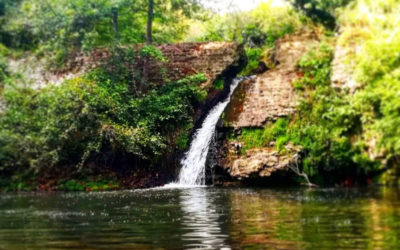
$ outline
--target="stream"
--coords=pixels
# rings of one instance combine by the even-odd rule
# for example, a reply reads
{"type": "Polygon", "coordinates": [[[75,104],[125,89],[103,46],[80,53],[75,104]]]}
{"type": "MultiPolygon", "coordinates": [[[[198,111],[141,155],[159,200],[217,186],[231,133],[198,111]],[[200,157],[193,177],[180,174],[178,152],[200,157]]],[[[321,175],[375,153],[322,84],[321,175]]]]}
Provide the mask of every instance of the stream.
{"type": "Polygon", "coordinates": [[[159,188],[147,190],[81,193],[66,193],[62,192],[46,193],[9,193],[0,195],[0,249],[161,249],[330,249],[398,249],[400,245],[400,190],[387,188],[351,189],[312,189],[298,188],[286,189],[224,188],[200,187],[175,189],[159,188]]]}

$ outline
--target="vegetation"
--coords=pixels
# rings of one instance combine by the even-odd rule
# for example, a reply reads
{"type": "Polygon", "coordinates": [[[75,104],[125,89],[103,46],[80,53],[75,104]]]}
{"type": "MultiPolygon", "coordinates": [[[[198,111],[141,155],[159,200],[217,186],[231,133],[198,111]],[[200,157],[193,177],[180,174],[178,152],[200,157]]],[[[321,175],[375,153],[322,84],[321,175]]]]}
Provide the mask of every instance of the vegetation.
{"type": "MultiPolygon", "coordinates": [[[[20,190],[30,189],[39,185],[38,176],[49,179],[58,179],[53,183],[61,190],[104,190],[121,186],[114,172],[123,171],[125,161],[132,163],[130,171],[138,171],[137,166],[155,170],[164,157],[185,150],[189,144],[190,134],[194,126],[193,121],[194,110],[205,100],[208,94],[197,86],[207,79],[201,74],[172,82],[168,80],[161,62],[166,60],[158,49],[150,44],[183,41],[233,41],[244,43],[249,61],[241,75],[254,74],[261,61],[269,68],[276,66],[270,59],[276,40],[288,34],[313,29],[328,35],[320,45],[307,53],[298,63],[298,73],[302,77],[293,84],[301,100],[296,114],[270,123],[264,128],[243,129],[239,136],[231,136],[243,143],[242,154],[251,148],[275,146],[280,153],[284,154],[286,144],[292,143],[302,148],[302,168],[316,184],[334,184],[349,180],[363,183],[385,171],[383,182],[398,183],[400,172],[400,101],[400,57],[399,2],[394,0],[337,0],[333,1],[311,0],[290,0],[291,4],[275,6],[268,0],[252,11],[219,15],[206,10],[195,0],[129,1],[124,0],[1,0],[0,8],[0,186],[20,190]],[[101,65],[81,76],[57,85],[49,85],[39,89],[26,83],[17,83],[11,60],[30,55],[47,59],[49,69],[68,70],[70,58],[81,52],[90,52],[100,47],[111,54],[101,65]],[[331,83],[333,48],[336,44],[345,50],[353,85],[348,88],[334,88],[331,83]],[[155,63],[162,83],[150,82],[147,69],[149,63],[155,63]],[[339,29],[341,34],[336,38],[328,36],[339,29]],[[148,44],[134,49],[127,44],[148,44]]],[[[225,83],[222,78],[214,82],[214,90],[223,90],[225,83]]]]}
{"type": "Polygon", "coordinates": [[[340,19],[343,31],[339,39],[340,44],[348,48],[348,61],[354,73],[353,78],[357,83],[355,87],[358,88],[353,99],[353,105],[360,112],[362,125],[364,130],[363,136],[369,147],[372,154],[384,159],[389,170],[383,181],[398,184],[400,147],[399,142],[399,105],[400,77],[399,73],[400,59],[399,26],[400,18],[398,14],[400,3],[396,1],[370,1],[360,0],[351,4],[345,11],[340,19]],[[356,45],[360,49],[359,53],[355,54],[356,45]]]}
{"type": "Polygon", "coordinates": [[[295,11],[289,6],[274,6],[271,1],[262,3],[255,9],[249,12],[243,12],[231,13],[221,16],[214,16],[205,22],[192,21],[192,25],[196,27],[193,32],[188,34],[187,40],[192,41],[234,41],[246,44],[246,51],[249,61],[248,65],[240,75],[249,75],[254,73],[258,66],[259,62],[263,60],[264,51],[274,47],[275,41],[285,35],[299,30],[310,24],[308,19],[304,16],[295,11]]]}
{"type": "MultiPolygon", "coordinates": [[[[339,16],[338,22],[341,26],[342,32],[338,40],[339,45],[346,51],[348,67],[352,69],[353,85],[339,89],[332,86],[331,77],[333,51],[332,44],[336,41],[328,36],[321,45],[307,53],[298,63],[299,73],[302,77],[292,84],[302,98],[296,114],[288,119],[280,119],[262,129],[243,129],[241,135],[230,139],[239,141],[243,144],[242,153],[246,152],[248,149],[273,145],[284,155],[285,145],[290,142],[302,147],[302,168],[311,178],[314,183],[326,185],[337,183],[365,183],[385,172],[384,178],[379,180],[384,183],[398,183],[399,169],[399,129],[398,96],[400,84],[398,70],[400,64],[398,52],[400,48],[398,34],[399,12],[400,4],[395,1],[360,1],[325,1],[292,1],[294,5],[314,21],[327,21],[327,23],[321,22],[329,28],[329,20],[322,15],[318,16],[318,11],[313,14],[307,10],[314,11],[320,8],[333,17],[339,16]],[[337,8],[350,4],[340,11],[337,8]]],[[[262,51],[251,51],[257,57],[262,51]]]]}
{"type": "Polygon", "coordinates": [[[358,140],[361,132],[360,121],[360,115],[351,103],[351,97],[346,91],[334,90],[330,82],[332,51],[329,47],[322,45],[317,52],[311,52],[302,59],[299,63],[299,69],[305,73],[304,77],[298,81],[297,86],[304,86],[303,94],[304,98],[298,109],[298,114],[294,120],[290,139],[296,144],[302,146],[305,151],[305,157],[303,160],[303,170],[312,177],[319,174],[326,177],[322,183],[333,183],[351,176],[352,178],[366,176],[376,171],[376,166],[363,151],[363,140],[358,140]]]}
{"type": "MultiPolygon", "coordinates": [[[[14,182],[46,173],[89,173],[94,170],[84,168],[95,161],[97,167],[113,166],[118,156],[129,154],[133,157],[156,165],[160,156],[175,148],[166,146],[173,144],[175,133],[188,127],[192,122],[193,107],[204,99],[204,93],[196,86],[206,80],[204,75],[199,75],[178,81],[164,84],[160,87],[143,92],[135,88],[135,72],[129,72],[123,66],[117,71],[110,71],[109,65],[96,69],[83,77],[67,81],[59,86],[50,85],[40,90],[8,85],[3,94],[5,109],[0,119],[1,128],[0,135],[0,162],[2,176],[12,176],[14,182]]],[[[148,53],[149,49],[145,48],[137,54],[148,53]]],[[[133,53],[129,49],[126,54],[133,53]]],[[[132,58],[139,58],[138,54],[132,58]]],[[[120,64],[123,60],[119,56],[120,64]]]]}
{"type": "Polygon", "coordinates": [[[337,22],[336,24],[336,19],[338,8],[343,7],[350,3],[350,2],[354,0],[331,0],[327,1],[321,0],[290,0],[291,4],[297,9],[309,17],[315,22],[321,23],[327,28],[332,30],[336,28],[337,22]]]}
{"type": "Polygon", "coordinates": [[[176,41],[182,39],[185,31],[188,27],[187,19],[198,7],[197,2],[192,0],[178,1],[157,1],[150,12],[147,0],[134,1],[126,0],[25,0],[15,1],[3,0],[1,15],[1,42],[7,46],[16,49],[33,50],[39,55],[44,55],[50,58],[50,65],[62,67],[69,56],[77,51],[89,51],[95,48],[109,46],[116,43],[126,44],[141,43],[146,41],[159,43],[176,41]]]}

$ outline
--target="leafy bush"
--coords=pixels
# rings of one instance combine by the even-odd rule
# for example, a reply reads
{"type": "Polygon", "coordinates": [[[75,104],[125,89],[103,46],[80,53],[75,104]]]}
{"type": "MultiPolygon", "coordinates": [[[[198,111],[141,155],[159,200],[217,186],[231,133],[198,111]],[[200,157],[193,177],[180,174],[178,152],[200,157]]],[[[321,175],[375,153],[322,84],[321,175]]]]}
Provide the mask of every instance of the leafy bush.
{"type": "Polygon", "coordinates": [[[247,76],[251,74],[258,68],[261,56],[264,50],[261,48],[247,48],[245,49],[248,60],[248,62],[245,68],[240,73],[240,75],[247,76]]]}
{"type": "Polygon", "coordinates": [[[198,89],[198,84],[206,79],[203,75],[193,76],[187,79],[175,82],[167,83],[138,97],[124,78],[107,77],[110,73],[103,70],[97,69],[86,76],[69,80],[58,86],[49,86],[40,90],[18,87],[7,87],[3,95],[5,106],[0,121],[0,173],[4,176],[12,175],[17,179],[24,179],[35,176],[42,171],[50,172],[74,172],[87,168],[91,161],[110,162],[113,154],[128,155],[156,164],[161,155],[174,149],[166,145],[173,145],[177,131],[187,128],[192,122],[193,107],[204,97],[204,93],[198,89]]]}
{"type": "Polygon", "coordinates": [[[163,56],[161,51],[154,46],[150,45],[147,45],[140,49],[139,54],[142,58],[143,57],[153,58],[159,61],[164,61],[165,59],[163,56]]]}
{"type": "Polygon", "coordinates": [[[337,9],[345,6],[353,0],[331,0],[327,1],[323,0],[291,0],[292,5],[297,9],[301,11],[315,22],[321,23],[326,27],[332,30],[336,27],[336,13],[337,9]]]}
{"type": "Polygon", "coordinates": [[[359,176],[371,174],[376,170],[377,164],[364,155],[363,141],[361,135],[362,131],[361,122],[361,113],[356,109],[352,103],[352,96],[345,92],[333,89],[330,82],[332,53],[332,49],[323,44],[317,51],[312,51],[300,60],[299,65],[299,70],[304,72],[304,77],[299,81],[308,88],[304,91],[304,98],[298,109],[298,113],[291,129],[291,139],[294,143],[303,147],[305,153],[303,163],[304,170],[311,176],[315,176],[321,173],[325,178],[324,183],[331,183],[349,176],[359,176]],[[327,173],[334,172],[329,180],[327,173]]]}
{"type": "Polygon", "coordinates": [[[223,16],[214,16],[206,22],[203,21],[199,24],[201,32],[196,29],[196,33],[192,34],[189,33],[187,40],[214,41],[235,41],[245,43],[248,47],[252,48],[256,47],[260,48],[266,46],[273,47],[275,40],[289,33],[292,33],[302,28],[306,20],[303,16],[297,13],[289,5],[280,6],[276,6],[271,2],[264,2],[255,9],[251,11],[247,12],[230,13],[223,16]]]}
{"type": "Polygon", "coordinates": [[[225,82],[224,83],[224,79],[222,79],[218,78],[218,79],[214,81],[213,85],[214,89],[219,90],[223,90],[225,82]]]}
{"type": "Polygon", "coordinates": [[[302,147],[302,168],[311,178],[313,182],[320,184],[332,184],[342,181],[348,177],[366,176],[375,172],[380,165],[369,159],[364,150],[365,144],[362,137],[362,131],[361,114],[352,103],[352,96],[346,92],[333,89],[330,82],[331,72],[331,63],[333,56],[333,51],[328,45],[323,44],[307,53],[298,63],[298,69],[304,76],[296,84],[303,87],[298,88],[298,93],[302,98],[295,115],[290,119],[279,119],[262,129],[243,129],[241,134],[237,139],[243,143],[243,153],[252,148],[269,146],[271,141],[275,141],[275,148],[284,154],[284,148],[289,142],[302,147]]]}
{"type": "Polygon", "coordinates": [[[346,8],[340,19],[342,32],[338,42],[348,50],[347,60],[349,68],[353,70],[353,78],[357,83],[358,88],[352,101],[353,105],[357,111],[361,113],[361,118],[365,147],[369,149],[370,154],[386,160],[387,167],[399,168],[396,162],[400,155],[400,129],[399,111],[400,75],[399,67],[400,63],[400,30],[399,21],[400,2],[392,0],[378,0],[374,1],[362,0],[357,0],[346,8]]]}
{"type": "MultiPolygon", "coordinates": [[[[49,59],[49,66],[63,67],[66,60],[77,52],[87,52],[100,47],[111,47],[114,43],[129,44],[145,43],[147,14],[147,0],[117,0],[113,1],[103,0],[2,0],[0,8],[0,42],[15,49],[31,50],[49,59]]],[[[156,43],[172,42],[180,40],[188,28],[187,21],[191,14],[199,9],[198,1],[190,0],[182,1],[158,1],[154,6],[156,15],[153,21],[153,38],[156,43]]]]}
{"type": "Polygon", "coordinates": [[[298,67],[301,72],[305,75],[299,80],[298,85],[306,85],[311,87],[322,86],[330,86],[331,63],[333,54],[333,50],[328,45],[322,44],[318,50],[313,50],[309,51],[306,55],[302,57],[298,63],[298,67]]]}

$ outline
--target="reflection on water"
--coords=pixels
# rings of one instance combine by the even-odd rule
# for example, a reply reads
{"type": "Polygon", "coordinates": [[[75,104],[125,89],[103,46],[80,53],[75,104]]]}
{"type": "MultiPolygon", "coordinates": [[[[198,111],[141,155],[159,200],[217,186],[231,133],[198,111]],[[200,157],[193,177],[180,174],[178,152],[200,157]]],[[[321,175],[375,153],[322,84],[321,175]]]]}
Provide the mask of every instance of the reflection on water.
{"type": "Polygon", "coordinates": [[[188,232],[182,235],[182,239],[185,241],[194,242],[184,246],[188,248],[207,248],[212,249],[228,247],[225,242],[228,236],[222,233],[220,218],[222,216],[217,209],[218,203],[216,198],[219,196],[213,197],[208,197],[213,194],[211,193],[205,188],[192,188],[186,189],[181,193],[181,208],[184,212],[183,216],[182,225],[188,232]]]}
{"type": "Polygon", "coordinates": [[[232,208],[232,220],[231,237],[234,241],[235,246],[246,247],[255,247],[268,246],[273,248],[296,249],[400,249],[400,202],[398,190],[388,189],[373,190],[333,189],[323,190],[279,190],[240,192],[230,192],[232,208]],[[243,202],[244,198],[248,202],[243,202]]]}
{"type": "Polygon", "coordinates": [[[120,249],[191,249],[195,248],[212,249],[353,249],[400,249],[400,192],[396,189],[319,189],[315,190],[301,189],[234,189],[194,188],[192,189],[159,189],[151,190],[96,193],[4,194],[0,195],[0,249],[95,249],[99,248],[120,249]]]}

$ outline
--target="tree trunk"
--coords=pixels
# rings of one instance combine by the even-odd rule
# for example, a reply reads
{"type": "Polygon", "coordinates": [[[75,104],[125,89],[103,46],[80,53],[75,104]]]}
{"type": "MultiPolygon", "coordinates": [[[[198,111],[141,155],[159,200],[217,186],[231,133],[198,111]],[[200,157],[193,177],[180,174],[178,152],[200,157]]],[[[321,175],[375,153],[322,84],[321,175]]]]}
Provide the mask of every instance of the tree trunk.
{"type": "Polygon", "coordinates": [[[118,16],[118,10],[117,8],[113,8],[112,11],[112,21],[114,32],[115,39],[119,39],[119,33],[118,16]]]}
{"type": "Polygon", "coordinates": [[[147,28],[147,33],[146,40],[147,44],[152,44],[152,26],[154,15],[154,0],[148,0],[148,11],[147,28]]]}

